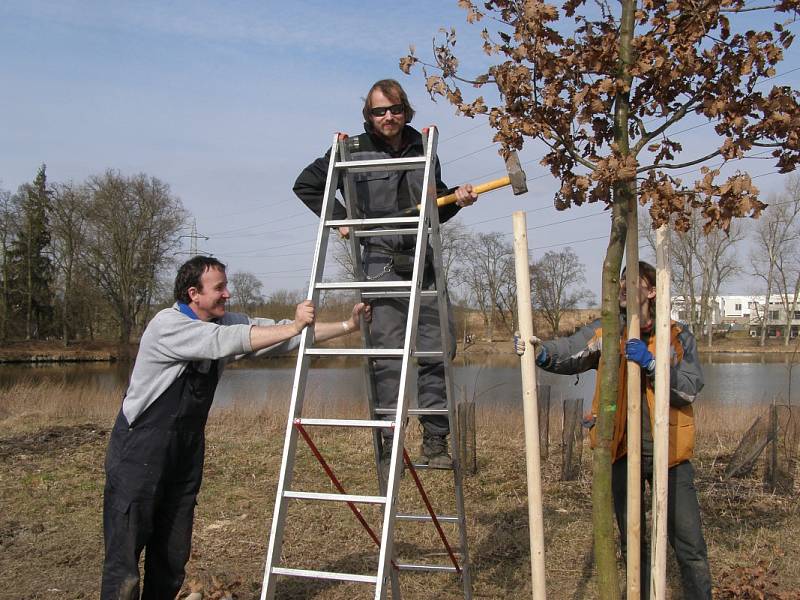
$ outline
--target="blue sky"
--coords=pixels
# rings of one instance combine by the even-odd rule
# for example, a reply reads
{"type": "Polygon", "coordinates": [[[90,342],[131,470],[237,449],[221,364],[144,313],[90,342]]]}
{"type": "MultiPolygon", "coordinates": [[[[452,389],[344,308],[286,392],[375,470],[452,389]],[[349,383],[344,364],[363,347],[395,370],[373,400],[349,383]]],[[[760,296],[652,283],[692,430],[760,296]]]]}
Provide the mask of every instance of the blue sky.
{"type": "MultiPolygon", "coordinates": [[[[361,99],[375,79],[394,76],[404,84],[418,112],[414,125],[438,124],[441,131],[439,150],[445,182],[452,185],[502,176],[503,166],[484,121],[456,117],[448,104],[429,101],[420,70],[409,78],[398,71],[398,60],[413,43],[422,57],[429,56],[431,40],[441,25],[459,29],[459,55],[465,67],[484,63],[474,38],[476,28],[467,26],[455,0],[406,0],[402,2],[308,1],[292,3],[264,0],[169,2],[158,1],[0,0],[0,186],[11,191],[33,178],[40,163],[46,162],[50,181],[78,181],[111,167],[127,174],[143,172],[166,181],[196,220],[198,232],[211,238],[198,245],[228,263],[230,272],[249,270],[263,279],[265,293],[282,288],[305,289],[318,220],[292,195],[291,187],[299,171],[328,147],[335,131],[361,132],[361,99]]],[[[529,242],[535,256],[570,243],[587,268],[588,286],[598,291],[606,239],[581,241],[607,234],[609,222],[596,205],[559,213],[551,205],[556,182],[538,165],[542,149],[532,144],[520,154],[530,181],[528,195],[513,197],[509,191],[493,192],[459,214],[463,222],[477,230],[511,233],[511,212],[528,209],[529,242]]],[[[762,176],[755,181],[765,194],[783,189],[781,176],[762,176]]],[[[708,143],[709,126],[684,134],[683,144],[708,143]]],[[[779,74],[800,66],[797,50],[793,48],[779,74]]],[[[774,170],[762,162],[750,167],[754,176],[774,170]]],[[[781,78],[781,83],[797,87],[797,71],[781,78]]]]}

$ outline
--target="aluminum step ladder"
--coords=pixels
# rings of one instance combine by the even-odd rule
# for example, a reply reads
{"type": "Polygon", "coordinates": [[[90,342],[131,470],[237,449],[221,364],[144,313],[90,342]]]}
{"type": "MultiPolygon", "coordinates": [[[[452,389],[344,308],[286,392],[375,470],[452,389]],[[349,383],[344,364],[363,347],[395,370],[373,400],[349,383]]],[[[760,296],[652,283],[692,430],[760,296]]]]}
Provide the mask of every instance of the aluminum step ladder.
{"type": "Polygon", "coordinates": [[[399,573],[403,571],[450,572],[460,577],[464,596],[468,600],[472,597],[471,572],[467,541],[461,466],[455,444],[456,434],[455,401],[449,352],[416,352],[416,326],[422,297],[437,297],[443,350],[449,348],[448,305],[445,288],[435,182],[435,161],[438,131],[433,127],[423,130],[425,156],[393,159],[350,160],[353,141],[338,133],[333,140],[307,298],[318,304],[321,290],[354,290],[362,302],[375,298],[398,297],[410,299],[403,348],[376,349],[369,347],[368,326],[362,322],[363,348],[314,348],[312,329],[306,328],[301,335],[266,561],[261,600],[275,599],[278,577],[294,577],[362,583],[375,586],[374,599],[383,600],[391,586],[393,600],[401,599],[399,573]],[[373,574],[344,573],[304,569],[282,564],[281,553],[289,503],[294,500],[346,503],[379,548],[377,572],[373,574]],[[303,419],[302,411],[310,358],[316,356],[339,356],[364,357],[370,419],[303,419]],[[456,515],[436,515],[416,471],[427,467],[413,464],[403,446],[408,415],[446,414],[450,423],[450,450],[453,457],[453,485],[456,515]],[[348,495],[307,433],[313,427],[368,428],[372,430],[380,495],[348,495]],[[351,200],[354,196],[353,173],[423,169],[423,195],[418,216],[402,216],[367,219],[355,218],[351,200]],[[359,239],[382,235],[416,235],[413,272],[411,281],[367,280],[361,267],[359,239]],[[433,522],[451,561],[445,564],[406,564],[395,561],[394,534],[396,521],[433,522]],[[413,409],[408,406],[407,391],[416,384],[411,362],[413,357],[441,358],[444,363],[447,409],[413,409]],[[298,438],[307,442],[339,493],[320,493],[292,489],[298,438]],[[323,274],[330,230],[349,226],[355,281],[323,282],[323,274]],[[401,358],[400,382],[396,409],[376,409],[374,385],[370,358],[401,358]],[[428,515],[398,514],[397,502],[404,463],[428,510],[428,515]],[[390,469],[385,483],[381,479],[379,459],[381,431],[392,430],[393,442],[390,469]],[[363,504],[382,506],[382,527],[379,534],[373,531],[357,507],[363,504]],[[422,290],[426,254],[429,243],[432,249],[435,272],[435,290],[422,290]],[[332,220],[339,180],[343,180],[348,219],[332,220]],[[440,523],[456,523],[459,537],[456,549],[451,548],[440,523]]]}

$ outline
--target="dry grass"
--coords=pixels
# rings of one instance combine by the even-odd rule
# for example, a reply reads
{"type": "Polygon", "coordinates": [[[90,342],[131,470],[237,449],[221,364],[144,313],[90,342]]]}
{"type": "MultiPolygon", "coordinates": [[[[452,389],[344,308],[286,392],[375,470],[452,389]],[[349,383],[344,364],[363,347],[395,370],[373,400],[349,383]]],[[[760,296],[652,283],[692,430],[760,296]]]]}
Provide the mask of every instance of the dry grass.
{"type": "MultiPolygon", "coordinates": [[[[0,392],[0,505],[0,598],[96,598],[102,554],[101,516],[104,450],[120,394],[28,383],[0,392]]],[[[241,402],[233,408],[215,412],[208,425],[208,447],[204,485],[197,510],[192,558],[188,567],[188,581],[209,593],[230,589],[241,599],[258,598],[285,427],[285,415],[241,402]]],[[[800,576],[794,566],[800,551],[796,534],[800,520],[794,498],[765,493],[758,478],[728,481],[721,478],[728,455],[754,416],[753,410],[709,405],[698,411],[697,482],[718,598],[754,597],[729,593],[757,580],[790,598],[800,586],[800,576]],[[755,565],[764,560],[761,574],[733,570],[743,565],[755,565]]],[[[524,434],[519,413],[507,409],[501,412],[478,408],[478,475],[466,478],[465,489],[475,598],[530,598],[524,434]]],[[[559,482],[560,447],[553,443],[549,460],[542,465],[548,594],[552,599],[595,598],[591,558],[590,452],[585,452],[582,477],[575,482],[559,482]]],[[[327,505],[294,503],[283,558],[305,567],[366,573],[374,569],[377,551],[346,508],[327,505]]],[[[313,430],[314,438],[350,493],[376,493],[371,447],[365,431],[327,432],[313,430]]],[[[438,562],[445,559],[430,525],[399,525],[396,543],[402,558],[438,562]]],[[[371,597],[365,587],[305,581],[284,581],[279,598],[357,599],[371,597]]],[[[446,575],[402,575],[404,598],[462,598],[457,581],[446,575]]],[[[294,489],[331,490],[329,482],[305,446],[300,444],[294,489]]],[[[425,472],[426,488],[441,512],[449,512],[452,492],[446,474],[425,472]]],[[[348,414],[349,399],[320,397],[306,407],[314,415],[348,414]]],[[[419,504],[407,475],[402,483],[401,510],[418,510],[419,504]]],[[[555,410],[551,416],[551,439],[560,439],[560,417],[555,410]]],[[[417,449],[419,434],[416,426],[409,428],[409,448],[417,449]]],[[[379,513],[365,510],[368,520],[380,529],[379,513]]],[[[677,589],[675,561],[670,564],[670,587],[677,589]]]]}

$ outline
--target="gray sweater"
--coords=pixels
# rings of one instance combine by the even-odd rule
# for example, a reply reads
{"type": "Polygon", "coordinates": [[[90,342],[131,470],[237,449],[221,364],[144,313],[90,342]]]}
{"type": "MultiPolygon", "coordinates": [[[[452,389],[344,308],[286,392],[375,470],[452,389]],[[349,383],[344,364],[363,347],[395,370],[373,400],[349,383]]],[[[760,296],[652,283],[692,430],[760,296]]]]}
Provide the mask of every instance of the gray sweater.
{"type": "MultiPolygon", "coordinates": [[[[210,369],[212,361],[218,361],[218,373],[221,374],[225,364],[252,352],[250,341],[250,329],[253,325],[262,326],[290,323],[290,319],[277,322],[264,318],[249,318],[246,314],[228,313],[217,323],[193,319],[180,312],[175,305],[157,313],[147,326],[143,334],[128,388],[123,401],[122,411],[130,425],[183,373],[189,362],[199,361],[201,372],[210,369]]],[[[279,354],[291,351],[299,345],[300,335],[259,351],[254,355],[279,354]]]]}

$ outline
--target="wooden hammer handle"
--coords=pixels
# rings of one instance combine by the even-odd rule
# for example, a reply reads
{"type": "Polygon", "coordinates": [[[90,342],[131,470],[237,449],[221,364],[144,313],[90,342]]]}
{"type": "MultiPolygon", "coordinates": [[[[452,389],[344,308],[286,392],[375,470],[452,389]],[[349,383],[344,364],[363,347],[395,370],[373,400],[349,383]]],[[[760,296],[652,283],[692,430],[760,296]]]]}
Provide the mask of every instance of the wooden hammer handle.
{"type": "MultiPolygon", "coordinates": [[[[510,177],[506,176],[501,178],[490,181],[474,186],[473,190],[476,194],[480,194],[510,185],[510,177]]],[[[451,193],[444,196],[437,198],[437,205],[441,207],[453,203],[457,200],[455,193],[451,193]]]]}
{"type": "MultiPolygon", "coordinates": [[[[473,186],[473,191],[477,194],[483,193],[507,186],[511,184],[510,178],[507,176],[501,178],[473,186]]],[[[451,193],[437,198],[437,206],[440,207],[454,203],[457,200],[456,193],[451,193]]],[[[405,209],[392,216],[408,216],[418,214],[421,209],[421,203],[414,207],[405,209]]]]}

